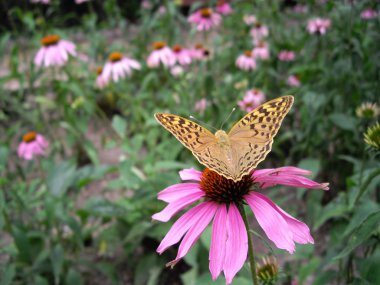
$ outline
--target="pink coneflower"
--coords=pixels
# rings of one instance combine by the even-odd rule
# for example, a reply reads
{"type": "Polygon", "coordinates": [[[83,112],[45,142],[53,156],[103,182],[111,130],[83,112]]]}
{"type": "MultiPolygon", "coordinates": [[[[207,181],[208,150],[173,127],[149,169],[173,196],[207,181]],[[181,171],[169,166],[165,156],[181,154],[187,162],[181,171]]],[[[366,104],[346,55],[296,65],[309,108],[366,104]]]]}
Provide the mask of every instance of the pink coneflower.
{"type": "Polygon", "coordinates": [[[249,50],[248,50],[238,57],[236,61],[236,65],[241,69],[248,71],[248,70],[252,70],[256,69],[256,61],[255,61],[253,52],[249,50]]]}
{"type": "Polygon", "coordinates": [[[179,65],[176,65],[170,68],[170,72],[174,77],[178,77],[182,75],[184,72],[183,67],[179,65]]]}
{"type": "Polygon", "coordinates": [[[373,19],[378,17],[378,13],[377,11],[370,8],[366,8],[368,9],[363,10],[360,15],[362,19],[368,20],[373,19]]]}
{"type": "Polygon", "coordinates": [[[205,49],[203,45],[199,43],[197,43],[194,47],[194,48],[190,50],[190,54],[192,58],[192,59],[199,60],[204,59],[205,57],[205,51],[208,49],[205,49]]]}
{"type": "Polygon", "coordinates": [[[257,19],[255,15],[244,15],[243,17],[243,21],[248,25],[250,26],[251,25],[255,24],[257,21],[257,19]]]}
{"type": "Polygon", "coordinates": [[[75,0],[76,5],[77,4],[81,4],[89,1],[91,0],[75,0]]]}
{"type": "Polygon", "coordinates": [[[288,76],[287,80],[287,84],[290,86],[295,87],[297,87],[301,85],[301,83],[297,76],[293,75],[289,75],[291,76],[288,76]]]}
{"type": "Polygon", "coordinates": [[[43,67],[54,66],[60,66],[66,63],[69,59],[69,55],[76,56],[76,47],[72,42],[60,39],[59,35],[48,35],[41,40],[42,47],[38,51],[34,59],[34,63],[39,66],[45,66],[43,67]]]}
{"type": "Polygon", "coordinates": [[[248,235],[240,211],[246,202],[251,208],[258,222],[268,237],[278,248],[286,250],[293,254],[295,250],[295,243],[305,244],[314,242],[307,225],[291,216],[283,210],[266,196],[260,193],[263,189],[277,185],[328,190],[328,184],[320,184],[302,176],[311,174],[309,171],[294,167],[280,167],[282,168],[256,170],[250,175],[246,175],[239,181],[235,182],[224,177],[209,169],[200,172],[193,169],[184,169],[179,173],[182,180],[191,182],[177,184],[170,186],[159,193],[157,198],[168,203],[165,209],[152,216],[153,219],[164,222],[169,221],[176,213],[197,201],[203,201],[189,210],[175,222],[158,247],[157,252],[161,254],[168,248],[181,240],[176,258],[167,265],[173,266],[186,255],[212,220],[212,233],[209,257],[209,268],[214,281],[223,270],[227,284],[231,284],[234,277],[244,264],[246,260],[248,251],[248,235]]]}
{"type": "Polygon", "coordinates": [[[152,68],[158,67],[161,63],[165,66],[172,66],[176,63],[176,59],[174,55],[172,50],[167,46],[166,47],[166,43],[162,41],[158,41],[153,43],[153,47],[154,49],[148,57],[147,61],[147,65],[152,68]]]}
{"type": "Polygon", "coordinates": [[[256,21],[254,25],[255,26],[251,28],[250,33],[255,43],[268,36],[269,35],[269,31],[267,26],[261,24],[260,22],[256,21]]]}
{"type": "Polygon", "coordinates": [[[266,60],[269,59],[270,55],[269,46],[267,42],[261,41],[256,45],[258,46],[254,47],[252,51],[255,58],[258,59],[266,60]]]}
{"type": "Polygon", "coordinates": [[[312,34],[316,33],[321,35],[325,34],[327,30],[331,25],[331,21],[330,19],[316,18],[308,21],[307,28],[308,32],[312,34]]]}
{"type": "Polygon", "coordinates": [[[241,110],[248,112],[246,113],[250,112],[257,107],[262,104],[265,100],[265,95],[261,90],[257,89],[253,88],[255,89],[248,90],[245,95],[243,99],[244,100],[239,101],[238,104],[241,110]]]}
{"type": "Polygon", "coordinates": [[[177,44],[172,47],[172,50],[177,63],[181,65],[186,65],[190,64],[192,60],[189,50],[188,50],[177,44]]]}
{"type": "Polygon", "coordinates": [[[207,100],[204,98],[201,99],[195,103],[195,110],[200,113],[203,114],[208,104],[207,100]]]}
{"type": "Polygon", "coordinates": [[[105,87],[108,83],[110,81],[106,79],[102,76],[103,72],[103,68],[102,67],[98,67],[96,70],[97,75],[96,82],[96,86],[101,89],[105,87]]]}
{"type": "Polygon", "coordinates": [[[133,68],[134,69],[138,70],[141,68],[140,64],[136,60],[129,58],[125,57],[119,52],[112,52],[109,57],[109,59],[107,63],[106,63],[104,67],[101,75],[107,83],[111,79],[115,82],[120,81],[118,80],[124,78],[128,75],[129,77],[132,73],[133,68]]]}
{"type": "Polygon", "coordinates": [[[216,7],[216,11],[220,14],[223,15],[228,15],[232,13],[233,11],[229,3],[224,0],[219,0],[217,3],[216,7]]]}
{"type": "Polygon", "coordinates": [[[280,51],[280,53],[278,55],[278,59],[282,61],[291,61],[295,60],[296,55],[295,52],[291,51],[283,50],[284,51],[280,51]]]}
{"type": "Polygon", "coordinates": [[[36,156],[46,155],[47,149],[49,145],[48,141],[41,135],[35,132],[32,131],[27,133],[23,136],[23,141],[19,144],[18,149],[18,156],[26,160],[31,160],[36,156]]]}
{"type": "Polygon", "coordinates": [[[222,19],[222,17],[218,14],[214,12],[211,8],[202,8],[189,16],[187,20],[191,23],[196,24],[198,32],[199,31],[205,31],[209,30],[213,27],[217,26],[221,23],[222,19]]]}
{"type": "Polygon", "coordinates": [[[31,0],[31,3],[35,3],[48,4],[50,3],[50,0],[31,0]]]}

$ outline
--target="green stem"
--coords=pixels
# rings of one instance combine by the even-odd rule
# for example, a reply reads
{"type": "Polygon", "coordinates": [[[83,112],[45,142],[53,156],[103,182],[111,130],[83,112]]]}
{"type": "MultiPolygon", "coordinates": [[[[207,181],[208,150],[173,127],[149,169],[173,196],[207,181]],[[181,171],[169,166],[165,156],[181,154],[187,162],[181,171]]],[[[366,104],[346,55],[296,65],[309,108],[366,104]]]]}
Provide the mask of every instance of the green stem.
{"type": "Polygon", "coordinates": [[[246,228],[248,239],[248,249],[250,265],[252,280],[254,285],[259,285],[256,272],[256,265],[254,253],[253,243],[252,238],[250,232],[248,220],[245,212],[244,208],[245,207],[241,204],[238,205],[239,211],[242,217],[246,228]]]}

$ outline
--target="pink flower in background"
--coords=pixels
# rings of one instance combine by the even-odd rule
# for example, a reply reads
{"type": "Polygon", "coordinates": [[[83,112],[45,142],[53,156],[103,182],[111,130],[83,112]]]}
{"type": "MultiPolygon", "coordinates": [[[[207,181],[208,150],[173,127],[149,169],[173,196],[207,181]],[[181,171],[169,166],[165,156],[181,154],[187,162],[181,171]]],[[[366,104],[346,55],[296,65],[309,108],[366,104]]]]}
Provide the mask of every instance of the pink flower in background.
{"type": "Polygon", "coordinates": [[[17,153],[19,157],[24,159],[27,160],[32,160],[34,157],[44,155],[46,154],[49,144],[47,140],[41,135],[35,132],[32,131],[27,133],[23,136],[23,141],[19,144],[17,153]]]}
{"type": "Polygon", "coordinates": [[[163,222],[167,222],[178,212],[196,202],[201,202],[185,213],[175,222],[158,247],[157,252],[161,254],[172,245],[180,242],[176,258],[167,265],[174,266],[179,260],[183,258],[199,238],[208,225],[212,222],[212,233],[209,257],[209,267],[213,280],[217,279],[221,272],[225,272],[226,284],[231,284],[235,275],[243,266],[246,260],[248,251],[248,241],[246,229],[238,208],[243,207],[243,203],[247,203],[252,210],[259,224],[267,236],[278,248],[287,250],[290,254],[295,252],[295,243],[305,244],[314,242],[307,225],[291,216],[282,209],[266,196],[253,190],[255,185],[261,190],[276,185],[286,185],[286,186],[328,190],[328,184],[320,184],[302,176],[312,174],[308,171],[294,167],[283,167],[275,169],[254,170],[251,175],[246,175],[239,181],[235,182],[226,178],[207,168],[202,172],[191,169],[185,169],[179,172],[181,179],[189,182],[172,185],[162,191],[158,195],[158,199],[169,203],[162,211],[153,215],[153,219],[163,222]]]}
{"type": "Polygon", "coordinates": [[[182,75],[184,72],[183,68],[181,67],[183,66],[178,65],[174,65],[176,66],[171,67],[170,71],[171,73],[174,77],[178,77],[182,75]]]}
{"type": "Polygon", "coordinates": [[[282,61],[291,61],[295,60],[296,55],[295,52],[291,51],[284,50],[282,51],[278,54],[278,59],[282,61]]]}
{"type": "Polygon", "coordinates": [[[260,41],[269,35],[269,31],[267,26],[261,24],[260,22],[256,22],[254,26],[254,27],[251,28],[250,33],[252,37],[254,42],[256,43],[260,41]]]}
{"type": "Polygon", "coordinates": [[[256,69],[256,62],[252,51],[248,50],[241,55],[237,58],[236,63],[236,64],[240,69],[248,71],[248,70],[252,70],[256,69]]]}
{"type": "Polygon", "coordinates": [[[290,75],[287,79],[287,83],[288,85],[293,87],[297,87],[301,85],[301,83],[297,76],[293,75],[290,75]]]}
{"type": "Polygon", "coordinates": [[[31,0],[31,3],[35,3],[48,4],[50,3],[50,0],[31,0]]]}
{"type": "Polygon", "coordinates": [[[331,24],[331,20],[330,19],[316,18],[308,21],[307,28],[308,32],[312,34],[316,33],[321,35],[325,34],[328,28],[330,28],[331,24]]]}
{"type": "Polygon", "coordinates": [[[76,5],[77,4],[81,4],[89,1],[91,0],[75,0],[76,5]]]}
{"type": "Polygon", "coordinates": [[[258,43],[256,47],[254,47],[252,51],[255,58],[258,59],[266,60],[269,59],[270,55],[269,46],[267,42],[262,41],[258,43]]]}
{"type": "Polygon", "coordinates": [[[152,6],[151,2],[147,0],[143,0],[141,4],[142,8],[146,9],[150,9],[152,6]]]}
{"type": "Polygon", "coordinates": [[[223,15],[228,15],[232,13],[233,11],[230,4],[227,2],[223,0],[219,0],[217,3],[216,7],[216,11],[220,14],[223,15]]]}
{"type": "Polygon", "coordinates": [[[203,114],[208,104],[207,100],[204,98],[202,98],[202,99],[196,102],[195,106],[195,110],[200,113],[203,114]]]}
{"type": "Polygon", "coordinates": [[[378,17],[378,13],[377,11],[370,8],[366,8],[368,9],[363,10],[360,15],[362,19],[368,20],[377,18],[378,17]]]}
{"type": "Polygon", "coordinates": [[[179,45],[174,45],[172,48],[173,53],[177,63],[181,65],[187,65],[191,63],[192,59],[189,51],[181,46],[179,45]]]}
{"type": "Polygon", "coordinates": [[[157,42],[154,42],[153,45],[154,50],[152,52],[148,57],[147,61],[147,65],[152,68],[154,68],[158,67],[161,63],[165,66],[173,66],[176,62],[176,58],[174,55],[172,50],[167,46],[165,42],[161,41],[157,42]]]}
{"type": "Polygon", "coordinates": [[[265,101],[265,95],[261,90],[257,89],[252,89],[247,91],[243,99],[244,100],[239,101],[238,104],[241,110],[245,111],[246,113],[250,112],[260,105],[265,101]]]}
{"type": "Polygon", "coordinates": [[[195,12],[188,17],[188,21],[191,23],[196,24],[198,32],[199,31],[205,31],[209,30],[213,27],[217,26],[221,23],[222,19],[220,15],[216,13],[210,8],[203,8],[195,12]]]}
{"type": "Polygon", "coordinates": [[[38,51],[34,59],[34,63],[39,66],[45,66],[43,67],[54,66],[60,66],[66,63],[69,59],[69,55],[76,56],[76,48],[74,43],[65,40],[61,40],[58,35],[48,35],[41,40],[42,47],[38,51]]]}
{"type": "Polygon", "coordinates": [[[97,75],[96,82],[96,86],[101,89],[102,89],[108,84],[109,80],[104,78],[102,75],[103,71],[103,68],[102,67],[98,67],[96,70],[97,75]]]}
{"type": "Polygon", "coordinates": [[[298,4],[294,6],[293,9],[294,12],[297,13],[303,14],[307,12],[307,7],[306,5],[298,4]]]}
{"type": "Polygon", "coordinates": [[[199,43],[195,45],[194,48],[189,51],[191,57],[195,60],[200,60],[208,58],[209,52],[202,44],[199,43]]]}
{"type": "Polygon", "coordinates": [[[165,15],[167,10],[166,11],[166,7],[163,5],[161,5],[158,10],[158,13],[161,15],[165,15]]]}
{"type": "Polygon", "coordinates": [[[112,79],[115,83],[121,79],[131,75],[133,69],[140,70],[140,63],[133,59],[125,57],[119,52],[112,52],[109,57],[108,61],[105,65],[102,72],[101,76],[103,77],[105,81],[109,82],[112,79]]]}
{"type": "Polygon", "coordinates": [[[244,15],[243,20],[246,24],[250,26],[251,25],[255,24],[257,20],[255,15],[244,15]]]}

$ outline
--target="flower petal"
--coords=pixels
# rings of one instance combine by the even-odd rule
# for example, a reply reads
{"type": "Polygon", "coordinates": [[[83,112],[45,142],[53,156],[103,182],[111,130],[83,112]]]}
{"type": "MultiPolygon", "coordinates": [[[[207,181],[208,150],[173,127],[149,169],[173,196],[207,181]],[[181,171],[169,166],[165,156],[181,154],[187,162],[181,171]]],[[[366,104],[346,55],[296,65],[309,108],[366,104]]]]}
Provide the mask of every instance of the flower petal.
{"type": "Polygon", "coordinates": [[[270,201],[270,199],[259,193],[255,192],[252,192],[244,197],[251,208],[259,224],[262,228],[270,240],[273,241],[278,248],[284,249],[292,253],[295,251],[295,245],[293,239],[293,234],[287,222],[283,217],[277,210],[273,205],[274,203],[270,201]]]}
{"type": "Polygon", "coordinates": [[[198,222],[198,221],[208,209],[207,204],[210,202],[203,202],[188,211],[177,220],[173,225],[162,241],[156,251],[161,254],[163,252],[172,245],[177,243],[182,237],[192,226],[198,222]]]}
{"type": "Polygon", "coordinates": [[[194,202],[200,199],[204,195],[203,191],[199,191],[201,192],[196,192],[189,195],[183,197],[169,204],[160,212],[153,215],[152,218],[163,222],[167,222],[174,215],[179,211],[188,206],[194,202]]]}
{"type": "Polygon", "coordinates": [[[184,169],[179,172],[179,174],[182,180],[191,180],[200,181],[201,179],[202,172],[200,172],[194,169],[195,168],[192,168],[188,169],[184,169]]]}
{"type": "Polygon", "coordinates": [[[189,195],[194,193],[198,193],[199,192],[204,194],[204,192],[199,188],[199,184],[197,183],[179,183],[181,184],[176,184],[168,187],[158,193],[158,199],[169,203],[173,202],[181,198],[189,195]]]}
{"type": "Polygon", "coordinates": [[[243,266],[247,257],[248,247],[248,241],[247,232],[242,218],[237,208],[234,204],[230,204],[228,211],[227,218],[227,232],[228,238],[226,243],[226,247],[225,258],[223,267],[227,285],[228,284],[231,284],[233,279],[236,274],[243,266]]]}
{"type": "Polygon", "coordinates": [[[226,206],[223,204],[218,207],[213,223],[212,228],[212,238],[210,247],[209,258],[209,267],[213,280],[215,281],[223,269],[226,248],[227,234],[227,213],[226,206]]]}

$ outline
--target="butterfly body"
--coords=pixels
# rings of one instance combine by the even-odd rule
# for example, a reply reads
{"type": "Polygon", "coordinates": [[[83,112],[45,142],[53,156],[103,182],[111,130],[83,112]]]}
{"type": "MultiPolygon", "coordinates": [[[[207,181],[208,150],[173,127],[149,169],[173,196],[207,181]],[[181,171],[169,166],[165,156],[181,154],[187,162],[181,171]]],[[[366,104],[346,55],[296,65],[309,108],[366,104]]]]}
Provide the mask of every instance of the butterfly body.
{"type": "Polygon", "coordinates": [[[191,120],[172,114],[156,113],[155,117],[158,122],[171,133],[186,147],[191,151],[200,163],[229,179],[239,181],[245,175],[249,174],[266,156],[270,152],[274,137],[277,133],[285,116],[290,109],[293,103],[293,96],[287,95],[265,103],[246,115],[232,127],[228,133],[220,129],[214,134],[191,120]]]}

